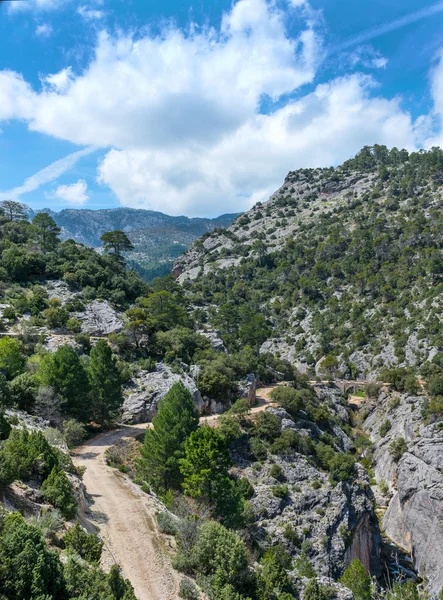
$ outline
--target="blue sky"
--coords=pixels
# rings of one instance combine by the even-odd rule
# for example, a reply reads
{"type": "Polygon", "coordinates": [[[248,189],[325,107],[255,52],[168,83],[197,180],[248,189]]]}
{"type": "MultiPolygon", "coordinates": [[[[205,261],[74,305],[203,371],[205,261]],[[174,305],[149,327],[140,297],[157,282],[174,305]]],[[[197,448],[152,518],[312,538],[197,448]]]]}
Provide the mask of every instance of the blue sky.
{"type": "Polygon", "coordinates": [[[279,186],[287,171],[301,167],[337,164],[352,155],[364,144],[381,143],[412,149],[440,144],[443,107],[443,3],[420,0],[290,0],[184,1],[162,0],[26,0],[0,3],[0,199],[13,197],[35,208],[95,208],[123,206],[145,207],[173,214],[208,216],[243,210],[268,196],[279,186]]]}

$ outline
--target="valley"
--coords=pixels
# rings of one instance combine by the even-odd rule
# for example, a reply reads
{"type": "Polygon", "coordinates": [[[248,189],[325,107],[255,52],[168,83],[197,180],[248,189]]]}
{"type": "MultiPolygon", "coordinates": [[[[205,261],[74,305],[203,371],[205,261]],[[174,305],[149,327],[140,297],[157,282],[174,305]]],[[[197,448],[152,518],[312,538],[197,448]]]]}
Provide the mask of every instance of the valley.
{"type": "Polygon", "coordinates": [[[30,223],[21,204],[3,204],[0,219],[0,490],[3,507],[0,522],[0,558],[13,577],[0,570],[0,593],[9,600],[134,600],[179,598],[225,600],[384,600],[437,598],[442,590],[443,522],[440,513],[442,494],[443,344],[441,336],[443,153],[439,148],[414,154],[374,145],[335,169],[305,169],[289,173],[279,191],[221,229],[206,230],[175,263],[173,274],[146,282],[132,270],[122,220],[100,253],[72,239],[61,241],[61,230],[51,214],[38,213],[30,223]]]}

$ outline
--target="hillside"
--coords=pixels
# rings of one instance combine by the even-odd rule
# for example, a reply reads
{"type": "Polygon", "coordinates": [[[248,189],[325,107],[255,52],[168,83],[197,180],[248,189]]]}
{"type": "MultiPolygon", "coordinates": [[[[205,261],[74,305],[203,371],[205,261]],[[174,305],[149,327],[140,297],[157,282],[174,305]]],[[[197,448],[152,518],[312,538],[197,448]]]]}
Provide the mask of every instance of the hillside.
{"type": "MultiPolygon", "coordinates": [[[[124,208],[94,210],[82,209],[66,209],[56,212],[47,209],[43,210],[51,215],[61,230],[60,238],[64,240],[73,239],[77,242],[96,248],[101,246],[100,236],[106,231],[121,230],[125,231],[135,247],[130,259],[131,266],[145,279],[149,281],[154,277],[166,275],[170,273],[173,262],[180,255],[198,238],[208,231],[229,226],[237,215],[222,215],[216,218],[190,218],[183,216],[175,217],[149,210],[124,208]]],[[[35,213],[31,210],[31,217],[35,213]]]]}
{"type": "Polygon", "coordinates": [[[443,495],[442,455],[443,375],[439,314],[442,151],[413,155],[377,147],[365,150],[337,169],[293,172],[267,204],[257,206],[224,231],[207,232],[176,264],[175,274],[145,284],[125,263],[125,258],[110,246],[100,253],[73,240],[60,241],[54,219],[40,212],[29,222],[21,205],[4,201],[0,208],[0,558],[9,568],[0,572],[0,595],[9,600],[43,597],[52,600],[94,598],[94,588],[107,600],[156,600],[163,596],[228,600],[388,600],[437,596],[442,589],[443,523],[439,509],[443,495]],[[409,359],[412,334],[417,340],[416,363],[409,359]]]}
{"type": "Polygon", "coordinates": [[[177,260],[174,271],[192,301],[199,304],[227,344],[234,347],[242,328],[244,307],[266,318],[256,332],[262,349],[288,359],[302,372],[329,372],[349,377],[374,378],[382,367],[401,366],[418,368],[443,348],[440,323],[443,262],[442,248],[443,200],[443,152],[439,149],[411,154],[377,146],[363,149],[355,158],[334,169],[307,169],[290,172],[282,185],[267,203],[257,205],[240,217],[225,231],[208,233],[177,260]]]}

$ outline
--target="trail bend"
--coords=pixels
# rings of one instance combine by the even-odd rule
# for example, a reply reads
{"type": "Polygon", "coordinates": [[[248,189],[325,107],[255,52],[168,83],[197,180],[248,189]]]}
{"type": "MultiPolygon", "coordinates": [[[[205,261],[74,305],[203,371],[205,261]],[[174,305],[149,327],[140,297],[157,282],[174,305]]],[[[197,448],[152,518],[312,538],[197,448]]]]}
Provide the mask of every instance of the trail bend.
{"type": "MultiPolygon", "coordinates": [[[[75,451],[73,458],[74,465],[85,468],[83,480],[86,490],[86,504],[80,507],[80,522],[90,531],[98,531],[105,545],[103,553],[102,566],[107,569],[116,562],[121,566],[123,575],[131,582],[138,600],[171,600],[179,598],[178,593],[180,576],[171,566],[170,554],[165,543],[165,538],[159,533],[154,514],[161,509],[160,503],[152,496],[143,492],[126,476],[106,464],[105,455],[106,450],[121,440],[137,437],[147,428],[152,426],[150,422],[138,425],[121,426],[117,429],[102,433],[89,440],[75,451]]],[[[270,393],[274,387],[268,387],[257,390],[257,405],[251,408],[252,415],[262,411],[272,404],[270,393]]],[[[215,426],[218,418],[217,414],[200,418],[200,423],[215,426]]]]}

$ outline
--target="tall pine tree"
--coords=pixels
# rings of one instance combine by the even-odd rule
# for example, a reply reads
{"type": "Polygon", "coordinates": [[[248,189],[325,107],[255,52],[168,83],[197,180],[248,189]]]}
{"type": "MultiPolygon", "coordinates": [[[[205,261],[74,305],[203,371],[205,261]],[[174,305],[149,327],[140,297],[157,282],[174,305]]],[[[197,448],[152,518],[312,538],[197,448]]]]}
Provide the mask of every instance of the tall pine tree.
{"type": "Polygon", "coordinates": [[[37,380],[41,386],[53,388],[54,391],[62,397],[63,403],[62,409],[69,415],[82,421],[88,420],[90,414],[89,409],[90,404],[88,395],[89,391],[88,378],[82,363],[75,349],[67,345],[58,348],[56,352],[45,354],[37,369],[37,380]]]}
{"type": "Polygon", "coordinates": [[[182,479],[178,462],[185,456],[184,445],[190,434],[198,428],[199,419],[191,393],[181,382],[173,385],[169,391],[159,403],[158,415],[153,419],[154,428],[146,431],[142,453],[142,469],[145,477],[151,484],[156,491],[160,492],[170,489],[179,489],[182,479]]]}
{"type": "Polygon", "coordinates": [[[90,354],[89,377],[92,395],[92,409],[94,419],[102,426],[119,416],[123,402],[123,398],[120,374],[117,368],[116,361],[108,344],[105,340],[99,340],[92,349],[90,354]]]}

